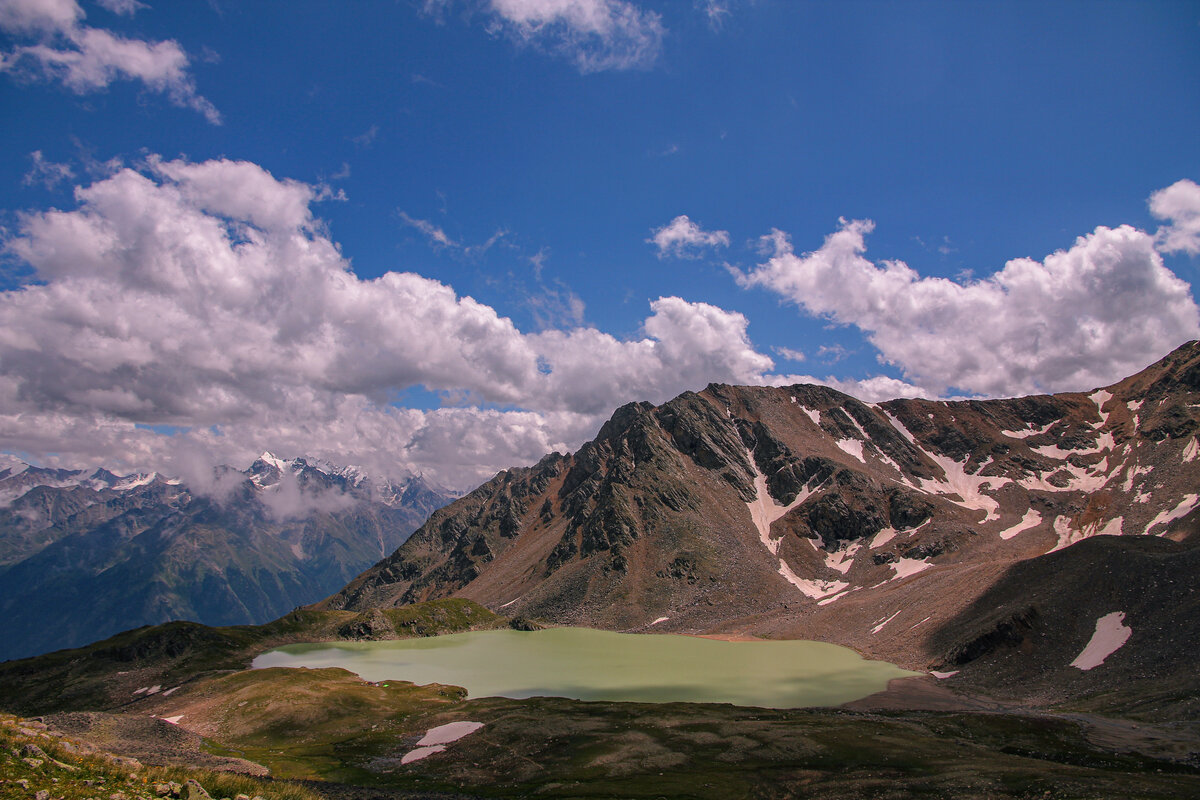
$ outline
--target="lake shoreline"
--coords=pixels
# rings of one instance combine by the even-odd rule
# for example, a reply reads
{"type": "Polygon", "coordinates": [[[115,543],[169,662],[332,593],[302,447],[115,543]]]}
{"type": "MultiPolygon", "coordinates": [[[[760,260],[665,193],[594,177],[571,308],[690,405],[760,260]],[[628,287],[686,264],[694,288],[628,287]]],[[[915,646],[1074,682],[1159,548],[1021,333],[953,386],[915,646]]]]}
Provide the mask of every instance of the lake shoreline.
{"type": "Polygon", "coordinates": [[[916,675],[890,679],[886,689],[861,698],[841,704],[840,708],[857,711],[1013,711],[1012,706],[983,696],[963,694],[949,687],[931,675],[916,675]]]}
{"type": "Polygon", "coordinates": [[[830,643],[807,640],[773,640],[736,634],[647,636],[564,626],[531,632],[491,630],[412,639],[287,645],[256,656],[251,667],[341,667],[368,681],[401,680],[421,685],[435,683],[464,687],[472,697],[509,697],[555,696],[587,701],[672,703],[677,702],[711,703],[773,708],[833,707],[886,689],[889,679],[913,674],[889,662],[867,659],[852,649],[830,643]]]}

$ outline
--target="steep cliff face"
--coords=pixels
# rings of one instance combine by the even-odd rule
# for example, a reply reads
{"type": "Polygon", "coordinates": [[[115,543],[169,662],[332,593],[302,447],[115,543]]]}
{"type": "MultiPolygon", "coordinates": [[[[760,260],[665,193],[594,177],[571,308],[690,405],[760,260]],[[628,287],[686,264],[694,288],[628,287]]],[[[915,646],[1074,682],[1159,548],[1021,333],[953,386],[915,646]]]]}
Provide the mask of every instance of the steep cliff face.
{"type": "MultiPolygon", "coordinates": [[[[594,439],[573,455],[550,454],[534,467],[509,470],[438,513],[401,548],[323,603],[327,608],[389,607],[453,594],[499,610],[564,623],[623,629],[747,632],[837,640],[905,663],[931,667],[967,663],[957,642],[932,634],[981,611],[973,603],[1023,561],[1061,552],[1094,535],[1188,539],[1200,516],[1200,346],[1192,342],[1133,378],[1089,393],[977,401],[895,400],[870,406],[824,386],[740,387],[713,385],[656,407],[636,402],[619,409],[594,439]]],[[[1075,555],[1057,559],[1064,570],[1085,570],[1075,555]]],[[[980,646],[977,660],[997,649],[980,646]]]]}

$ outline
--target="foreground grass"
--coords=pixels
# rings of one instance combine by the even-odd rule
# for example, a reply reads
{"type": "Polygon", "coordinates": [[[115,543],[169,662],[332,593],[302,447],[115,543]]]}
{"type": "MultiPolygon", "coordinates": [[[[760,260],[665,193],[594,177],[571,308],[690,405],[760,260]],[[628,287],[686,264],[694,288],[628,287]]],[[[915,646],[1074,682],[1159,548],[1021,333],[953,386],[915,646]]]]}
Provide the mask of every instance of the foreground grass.
{"type": "Polygon", "coordinates": [[[208,738],[221,744],[220,754],[238,756],[269,766],[275,776],[371,787],[370,792],[464,792],[480,797],[629,798],[845,798],[902,797],[1083,798],[1116,797],[1159,799],[1200,796],[1200,769],[1187,763],[1101,748],[1089,741],[1080,722],[1044,714],[1026,716],[989,713],[871,713],[829,709],[770,710],[716,705],[581,702],[555,698],[469,700],[455,687],[363,682],[341,669],[301,670],[274,669],[224,675],[193,688],[186,697],[164,699],[159,713],[180,713],[208,738]],[[421,761],[401,763],[427,729],[453,721],[481,721],[485,727],[421,761]]]}
{"type": "Polygon", "coordinates": [[[0,798],[45,798],[49,800],[81,800],[118,797],[124,800],[156,800],[163,796],[187,796],[191,781],[213,798],[234,798],[272,800],[320,800],[320,795],[305,787],[287,782],[259,779],[236,773],[169,767],[144,766],[135,760],[96,750],[84,742],[52,734],[42,723],[0,714],[0,798]]]}

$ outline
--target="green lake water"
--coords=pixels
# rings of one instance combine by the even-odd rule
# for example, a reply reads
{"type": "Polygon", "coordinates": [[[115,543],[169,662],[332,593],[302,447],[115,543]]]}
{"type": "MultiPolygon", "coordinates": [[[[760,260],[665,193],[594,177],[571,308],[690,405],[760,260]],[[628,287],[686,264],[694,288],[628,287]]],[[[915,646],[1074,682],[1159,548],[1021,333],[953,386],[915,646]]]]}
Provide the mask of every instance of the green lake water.
{"type": "Polygon", "coordinates": [[[556,628],[530,632],[496,630],[393,641],[347,642],[291,645],[257,656],[252,667],[342,667],[369,681],[403,680],[418,684],[439,683],[465,687],[471,697],[495,696],[520,699],[537,696],[553,696],[587,700],[655,702],[701,702],[777,708],[838,705],[885,689],[889,680],[917,674],[884,662],[866,660],[848,648],[808,640],[729,642],[674,635],[623,634],[579,628],[556,628]]]}

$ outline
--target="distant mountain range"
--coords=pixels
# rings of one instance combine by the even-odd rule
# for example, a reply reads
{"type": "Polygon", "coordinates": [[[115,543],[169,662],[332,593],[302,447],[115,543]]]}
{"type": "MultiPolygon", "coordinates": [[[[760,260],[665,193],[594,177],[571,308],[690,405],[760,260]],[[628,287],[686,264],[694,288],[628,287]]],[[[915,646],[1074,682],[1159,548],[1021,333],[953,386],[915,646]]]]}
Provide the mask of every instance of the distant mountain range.
{"type": "Polygon", "coordinates": [[[623,630],[742,633],[837,642],[908,667],[931,670],[991,691],[1090,693],[1125,690],[1135,678],[1158,677],[1195,687],[1193,647],[1200,632],[1200,599],[1195,588],[1200,519],[1200,345],[1193,341],[1134,377],[1092,392],[995,400],[896,400],[870,405],[826,387],[804,385],[773,388],[714,385],[663,404],[632,403],[617,410],[594,439],[572,455],[549,454],[534,467],[508,470],[437,513],[399,549],[317,607],[360,611],[450,596],[473,599],[497,611],[556,623],[623,630]],[[1097,667],[1077,658],[1095,637],[1121,643],[1097,667]]]}
{"type": "Polygon", "coordinates": [[[313,459],[284,460],[266,452],[244,471],[221,466],[203,491],[155,473],[121,477],[101,468],[91,472],[41,468],[14,461],[0,470],[0,659],[16,658],[87,643],[132,627],[183,619],[218,625],[265,622],[335,591],[358,572],[394,550],[435,510],[455,496],[416,477],[397,482],[371,476],[356,467],[338,467],[313,459]]]}

